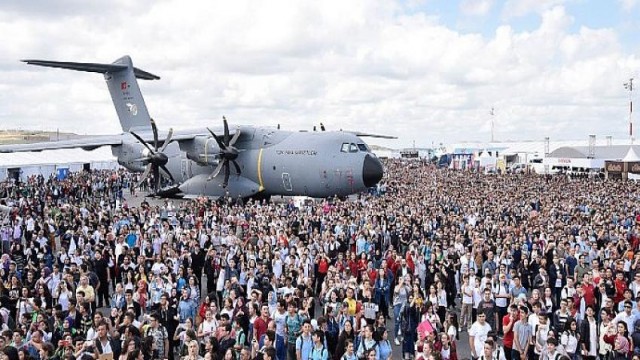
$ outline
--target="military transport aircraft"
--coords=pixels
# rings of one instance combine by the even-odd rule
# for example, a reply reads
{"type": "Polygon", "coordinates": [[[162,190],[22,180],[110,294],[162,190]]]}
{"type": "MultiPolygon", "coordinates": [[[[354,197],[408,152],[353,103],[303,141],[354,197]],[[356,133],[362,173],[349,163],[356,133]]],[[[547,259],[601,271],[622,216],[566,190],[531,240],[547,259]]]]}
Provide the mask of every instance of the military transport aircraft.
{"type": "Polygon", "coordinates": [[[268,197],[274,195],[297,195],[315,197],[345,196],[362,191],[377,184],[383,177],[383,166],[361,137],[368,136],[387,138],[393,137],[345,131],[299,132],[256,126],[240,126],[230,129],[224,117],[222,129],[203,128],[190,131],[159,131],[149,114],[136,79],[159,80],[157,76],[134,67],[130,56],[125,56],[110,64],[64,62],[37,60],[21,60],[28,64],[103,74],[123,130],[122,134],[97,136],[54,142],[0,146],[0,152],[16,152],[79,148],[90,150],[103,146],[111,146],[113,154],[121,165],[132,171],[143,172],[142,181],[153,175],[155,195],[165,197],[229,196],[234,197],[268,197]],[[161,188],[161,175],[171,180],[172,185],[161,188]]]}

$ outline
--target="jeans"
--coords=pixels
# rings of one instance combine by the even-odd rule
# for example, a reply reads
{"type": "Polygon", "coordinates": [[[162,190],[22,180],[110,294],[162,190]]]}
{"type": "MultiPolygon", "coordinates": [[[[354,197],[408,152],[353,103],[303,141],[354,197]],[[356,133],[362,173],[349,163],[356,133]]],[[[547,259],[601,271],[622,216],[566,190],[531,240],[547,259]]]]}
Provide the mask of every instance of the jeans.
{"type": "Polygon", "coordinates": [[[512,349],[511,352],[511,356],[512,360],[520,360],[521,358],[520,352],[514,349],[512,349]]]}
{"type": "Polygon", "coordinates": [[[401,316],[402,304],[396,304],[393,306],[394,318],[394,338],[398,338],[398,335],[401,328],[400,326],[401,324],[400,319],[401,321],[401,316]]]}

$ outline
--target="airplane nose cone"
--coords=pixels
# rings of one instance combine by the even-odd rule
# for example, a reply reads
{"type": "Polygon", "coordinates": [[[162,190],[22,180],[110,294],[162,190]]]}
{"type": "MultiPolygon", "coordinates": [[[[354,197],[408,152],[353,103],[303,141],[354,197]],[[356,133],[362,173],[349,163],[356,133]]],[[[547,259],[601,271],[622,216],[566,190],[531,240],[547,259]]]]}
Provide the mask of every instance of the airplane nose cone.
{"type": "Polygon", "coordinates": [[[383,167],[380,161],[376,158],[370,155],[366,155],[363,166],[363,180],[365,187],[373,187],[382,179],[383,175],[383,167]]]}

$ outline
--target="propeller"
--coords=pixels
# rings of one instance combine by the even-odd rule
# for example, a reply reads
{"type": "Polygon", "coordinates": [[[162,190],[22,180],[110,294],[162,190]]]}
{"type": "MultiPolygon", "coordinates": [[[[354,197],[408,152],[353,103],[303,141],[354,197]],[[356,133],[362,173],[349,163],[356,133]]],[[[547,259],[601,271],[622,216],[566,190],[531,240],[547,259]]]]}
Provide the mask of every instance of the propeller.
{"type": "Polygon", "coordinates": [[[141,161],[148,164],[137,186],[138,186],[148,178],[152,172],[155,182],[154,190],[156,193],[160,190],[161,182],[160,173],[161,171],[175,183],[175,180],[170,172],[166,167],[169,158],[163,153],[171,141],[173,134],[173,128],[169,129],[167,136],[161,148],[158,148],[159,143],[158,138],[158,131],[155,121],[151,119],[151,124],[154,138],[152,147],[136,133],[132,131],[130,132],[149,152],[147,156],[138,159],[135,161],[141,161]]]}
{"type": "Polygon", "coordinates": [[[241,130],[237,129],[233,137],[230,137],[228,125],[226,118],[223,115],[224,133],[222,138],[216,135],[211,129],[207,128],[207,129],[216,141],[220,149],[220,153],[218,154],[222,160],[214,170],[207,180],[210,180],[218,176],[224,168],[224,180],[222,184],[223,189],[227,187],[230,175],[230,164],[234,165],[237,174],[241,175],[241,170],[236,160],[240,151],[234,146],[241,134],[241,130]]]}

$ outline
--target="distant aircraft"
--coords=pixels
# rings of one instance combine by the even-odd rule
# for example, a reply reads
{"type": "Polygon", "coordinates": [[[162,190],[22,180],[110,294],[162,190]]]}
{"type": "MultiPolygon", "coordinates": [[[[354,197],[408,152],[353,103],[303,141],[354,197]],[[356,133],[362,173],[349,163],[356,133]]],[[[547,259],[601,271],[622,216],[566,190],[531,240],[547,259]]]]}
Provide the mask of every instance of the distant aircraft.
{"type": "Polygon", "coordinates": [[[348,131],[296,132],[266,127],[240,126],[230,129],[224,116],[222,129],[205,127],[203,129],[160,132],[149,114],[136,79],[159,80],[157,76],[134,67],[130,56],[125,56],[110,64],[63,62],[36,60],[21,60],[28,64],[103,74],[123,130],[122,134],[98,136],[54,142],[0,146],[0,152],[18,152],[78,148],[90,150],[103,146],[111,146],[113,154],[121,165],[134,172],[143,172],[142,181],[153,175],[154,194],[161,197],[267,197],[274,195],[297,195],[315,197],[346,196],[374,186],[383,178],[383,166],[361,137],[375,137],[391,139],[396,137],[348,131]],[[161,189],[161,175],[171,180],[173,185],[161,189]]]}

